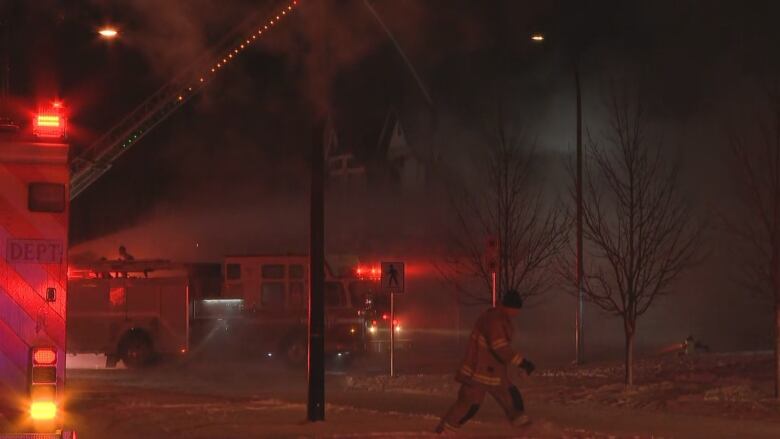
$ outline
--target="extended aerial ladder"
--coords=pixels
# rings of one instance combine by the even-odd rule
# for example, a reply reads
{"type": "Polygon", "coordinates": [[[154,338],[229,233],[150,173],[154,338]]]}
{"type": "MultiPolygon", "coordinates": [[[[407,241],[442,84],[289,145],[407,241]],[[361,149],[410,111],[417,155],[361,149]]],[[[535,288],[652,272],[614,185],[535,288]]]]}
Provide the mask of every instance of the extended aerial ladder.
{"type": "Polygon", "coordinates": [[[258,24],[257,14],[249,18],[227,35],[217,46],[200,57],[184,71],[159,89],[118,123],[71,160],[71,185],[70,198],[74,199],[109,170],[116,160],[197,93],[214,78],[216,74],[244,50],[248,48],[283,19],[294,11],[299,4],[299,0],[291,0],[269,18],[258,24]]]}
{"type": "MultiPolygon", "coordinates": [[[[127,115],[126,117],[73,158],[71,162],[71,187],[70,198],[74,199],[109,170],[116,160],[197,93],[214,78],[216,74],[240,53],[251,45],[297,8],[300,0],[289,0],[287,4],[262,22],[258,20],[259,13],[251,16],[231,32],[213,49],[206,52],[187,69],[162,87],[127,115]]],[[[435,110],[430,94],[416,70],[387,26],[368,0],[364,0],[364,4],[386,33],[409,70],[426,102],[435,110]]]]}

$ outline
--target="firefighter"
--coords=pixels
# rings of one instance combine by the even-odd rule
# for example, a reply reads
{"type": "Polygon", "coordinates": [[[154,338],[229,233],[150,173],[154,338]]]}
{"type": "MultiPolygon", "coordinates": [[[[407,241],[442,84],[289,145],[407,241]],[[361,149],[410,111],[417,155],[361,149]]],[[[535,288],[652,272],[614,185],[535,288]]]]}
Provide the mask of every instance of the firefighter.
{"type": "Polygon", "coordinates": [[[133,261],[135,258],[128,252],[127,251],[124,245],[121,245],[118,250],[119,255],[119,259],[123,261],[133,261]]]}
{"type": "MultiPolygon", "coordinates": [[[[119,256],[119,260],[126,262],[129,262],[134,261],[135,258],[128,252],[127,251],[124,245],[120,245],[119,250],[118,248],[119,256]]],[[[123,271],[116,277],[121,277],[128,278],[128,272],[124,271],[123,271]]]]}
{"type": "Polygon", "coordinates": [[[510,423],[516,426],[524,426],[530,424],[530,419],[524,413],[523,399],[518,389],[508,378],[508,368],[513,366],[521,368],[529,375],[536,369],[533,363],[511,348],[511,340],[513,332],[512,319],[518,315],[522,306],[522,299],[516,291],[510,290],[505,293],[499,306],[489,309],[481,314],[472,331],[464,361],[455,378],[461,385],[457,400],[442,418],[436,429],[436,433],[454,432],[476,414],[487,392],[491,395],[503,409],[510,423]]]}

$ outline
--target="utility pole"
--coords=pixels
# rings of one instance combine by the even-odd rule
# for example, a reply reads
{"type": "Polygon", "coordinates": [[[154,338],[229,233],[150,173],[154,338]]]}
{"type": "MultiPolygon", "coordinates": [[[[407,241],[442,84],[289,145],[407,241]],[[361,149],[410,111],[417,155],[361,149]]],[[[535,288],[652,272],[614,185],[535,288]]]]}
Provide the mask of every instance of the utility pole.
{"type": "Polygon", "coordinates": [[[324,421],[325,393],[324,336],[325,325],[324,300],[325,257],[324,246],[324,163],[323,124],[320,119],[314,126],[314,133],[312,137],[310,227],[310,288],[308,312],[308,387],[307,420],[311,422],[324,421]]]}

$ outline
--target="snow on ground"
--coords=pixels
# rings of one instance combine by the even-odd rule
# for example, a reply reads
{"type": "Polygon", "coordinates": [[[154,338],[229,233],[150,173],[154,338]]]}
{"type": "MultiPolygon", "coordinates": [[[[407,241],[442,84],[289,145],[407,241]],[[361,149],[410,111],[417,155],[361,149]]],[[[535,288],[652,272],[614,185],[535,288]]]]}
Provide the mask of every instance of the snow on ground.
{"type": "MultiPolygon", "coordinates": [[[[596,364],[579,367],[574,366],[538,371],[533,377],[519,377],[517,381],[524,393],[538,400],[570,405],[590,403],[627,408],[645,408],[695,414],[705,414],[719,416],[734,416],[738,418],[780,420],[780,403],[772,397],[772,354],[764,352],[751,353],[703,354],[687,356],[667,355],[638,360],[635,366],[635,386],[627,389],[623,383],[624,369],[621,363],[596,364]]],[[[455,395],[459,386],[453,379],[453,375],[424,375],[420,374],[390,378],[386,376],[348,377],[346,384],[352,388],[371,391],[455,395]]]]}
{"type": "MultiPolygon", "coordinates": [[[[106,357],[104,354],[68,354],[66,364],[68,370],[87,369],[105,369],[106,357]]],[[[120,360],[114,369],[125,369],[124,365],[120,360]]]]}
{"type": "MultiPolygon", "coordinates": [[[[306,394],[305,370],[289,370],[277,362],[209,358],[166,363],[144,370],[101,370],[98,359],[68,373],[69,419],[79,430],[81,439],[116,438],[275,438],[431,438],[439,417],[455,399],[458,387],[451,374],[402,374],[393,378],[369,373],[364,367],[326,376],[326,423],[304,423],[306,394]]],[[[717,354],[686,357],[669,356],[640,360],[637,365],[637,385],[627,391],[622,384],[622,367],[618,362],[543,370],[531,377],[516,378],[527,402],[534,426],[518,431],[509,426],[499,408],[489,397],[475,418],[466,425],[458,437],[471,438],[714,438],[733,439],[780,437],[780,408],[767,396],[771,379],[771,356],[765,353],[748,354],[717,354]]]]}
{"type": "MultiPolygon", "coordinates": [[[[80,439],[111,437],[119,439],[132,437],[197,439],[204,438],[357,438],[426,438],[440,437],[430,432],[438,419],[431,415],[413,415],[390,411],[381,411],[331,404],[326,405],[327,422],[307,423],[302,419],[307,407],[303,404],[271,399],[258,400],[246,399],[221,400],[207,397],[188,396],[183,402],[180,396],[157,392],[153,395],[143,394],[116,394],[90,407],[75,407],[80,413],[80,439]]],[[[569,432],[544,424],[517,431],[506,425],[476,421],[469,425],[468,431],[458,436],[465,438],[567,438],[580,437],[605,438],[609,436],[573,431],[569,432]]]]}

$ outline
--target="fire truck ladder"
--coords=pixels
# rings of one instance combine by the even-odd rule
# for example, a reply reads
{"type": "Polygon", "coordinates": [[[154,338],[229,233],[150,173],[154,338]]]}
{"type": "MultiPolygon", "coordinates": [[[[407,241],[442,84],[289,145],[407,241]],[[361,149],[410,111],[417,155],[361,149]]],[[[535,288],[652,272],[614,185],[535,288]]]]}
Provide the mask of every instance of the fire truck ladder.
{"type": "Polygon", "coordinates": [[[139,141],[154,128],[165,120],[213,79],[216,74],[239,54],[266,33],[282,19],[295,10],[299,3],[298,0],[292,0],[269,18],[258,25],[257,14],[253,15],[231,31],[214,49],[206,51],[188,68],[163,86],[137,107],[118,123],[81,152],[71,163],[71,200],[75,198],[107,172],[118,158],[139,141]]]}

